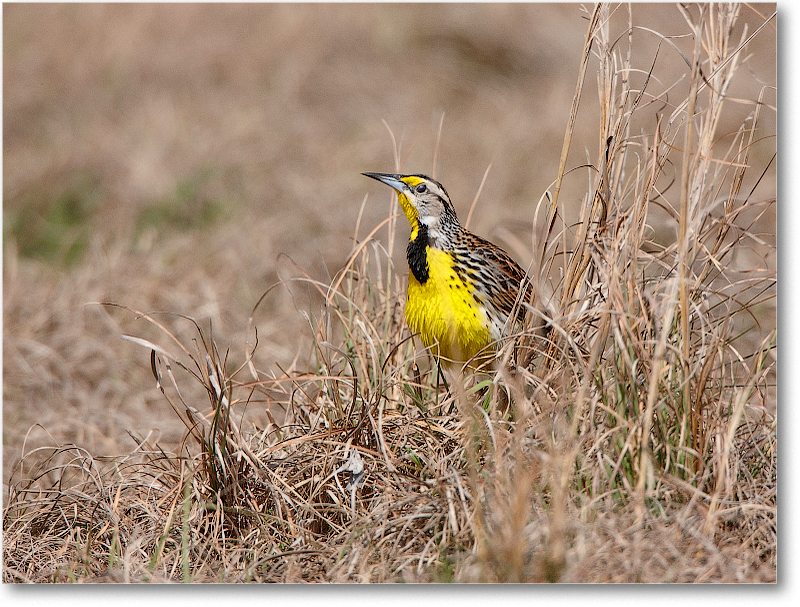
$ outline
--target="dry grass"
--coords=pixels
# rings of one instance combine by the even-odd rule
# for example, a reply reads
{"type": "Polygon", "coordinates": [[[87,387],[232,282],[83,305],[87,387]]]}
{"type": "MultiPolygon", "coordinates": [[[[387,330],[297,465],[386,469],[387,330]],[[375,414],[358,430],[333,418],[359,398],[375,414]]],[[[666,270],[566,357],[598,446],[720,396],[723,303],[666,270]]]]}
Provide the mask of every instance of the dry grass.
{"type": "MultiPolygon", "coordinates": [[[[405,267],[396,264],[395,218],[369,226],[360,213],[353,250],[338,272],[323,281],[300,269],[277,285],[295,297],[304,290],[318,307],[297,301],[292,314],[306,324],[308,341],[286,348],[295,358],[267,369],[257,355],[281,336],[273,327],[265,345],[257,318],[274,293],[264,293],[239,340],[220,338],[208,325],[184,316],[187,304],[163,302],[178,314],[141,313],[125,306],[106,304],[103,320],[128,335],[123,345],[142,356],[148,350],[162,405],[182,427],[177,441],[133,434],[135,450],[105,458],[80,443],[30,446],[10,472],[4,515],[4,581],[234,581],[773,582],[777,579],[775,266],[774,89],[749,98],[733,95],[750,44],[775,25],[767,13],[756,28],[742,29],[736,5],[682,7],[683,34],[670,37],[635,27],[625,8],[603,6],[586,15],[589,25],[581,73],[555,184],[535,209],[532,251],[539,294],[554,293],[546,310],[552,327],[547,337],[527,331],[502,345],[497,372],[485,377],[449,377],[449,389],[439,385],[428,354],[414,343],[402,319],[405,267]],[[599,115],[596,151],[587,153],[584,168],[567,171],[578,115],[599,115]],[[578,175],[588,186],[575,222],[564,201],[565,183],[578,175]],[[657,52],[643,56],[634,49],[641,37],[657,40],[657,52]],[[678,73],[661,69],[664,54],[686,59],[678,73]],[[599,106],[588,102],[595,67],[599,106]],[[388,226],[388,240],[376,238],[388,226]]],[[[90,280],[85,292],[106,300],[90,280]]],[[[175,255],[189,272],[191,256],[175,255]]],[[[33,348],[34,339],[12,343],[33,348]]]]}

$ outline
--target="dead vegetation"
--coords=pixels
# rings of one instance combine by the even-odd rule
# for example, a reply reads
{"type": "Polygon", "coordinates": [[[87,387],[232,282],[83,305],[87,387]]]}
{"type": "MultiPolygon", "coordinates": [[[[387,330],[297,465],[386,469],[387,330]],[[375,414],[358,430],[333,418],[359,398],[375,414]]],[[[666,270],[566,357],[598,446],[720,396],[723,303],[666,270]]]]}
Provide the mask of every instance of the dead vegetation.
{"type": "MultiPolygon", "coordinates": [[[[208,327],[187,317],[149,314],[106,303],[110,315],[130,314],[148,329],[125,339],[151,353],[151,370],[165,401],[185,427],[184,440],[171,450],[149,436],[133,436],[138,447],[123,456],[101,457],[75,444],[27,451],[11,476],[4,514],[4,581],[9,582],[125,581],[246,582],[545,582],[775,582],[777,577],[775,250],[775,198],[754,195],[775,157],[755,157],[755,142],[775,137],[760,126],[774,93],[766,87],[757,99],[732,99],[729,91],[755,32],[736,28],[739,5],[682,6],[687,36],[661,37],[656,57],[637,58],[631,51],[635,37],[654,34],[635,27],[612,28],[627,7],[598,6],[588,15],[587,42],[572,114],[589,101],[589,62],[597,62],[598,146],[583,168],[591,185],[576,222],[570,223],[559,195],[575,121],[568,124],[559,176],[532,216],[546,228],[534,233],[533,251],[545,293],[553,292],[548,336],[518,335],[500,348],[498,370],[490,377],[451,377],[449,387],[440,385],[427,353],[416,346],[403,322],[404,270],[393,265],[395,217],[388,220],[388,247],[377,238],[385,223],[360,236],[345,266],[329,281],[297,277],[324,302],[318,310],[298,309],[313,335],[311,368],[264,371],[254,362],[259,343],[257,322],[249,327],[245,344],[221,344],[208,327]],[[684,73],[667,82],[657,70],[663,53],[676,53],[685,60],[684,73]],[[719,132],[731,105],[747,111],[734,130],[719,132]],[[531,350],[524,366],[512,364],[522,346],[531,350]],[[253,424],[252,410],[267,411],[268,424],[253,424]],[[176,324],[190,327],[192,340],[175,331],[176,324]]],[[[764,15],[762,28],[774,27],[774,16],[764,15]]]]}

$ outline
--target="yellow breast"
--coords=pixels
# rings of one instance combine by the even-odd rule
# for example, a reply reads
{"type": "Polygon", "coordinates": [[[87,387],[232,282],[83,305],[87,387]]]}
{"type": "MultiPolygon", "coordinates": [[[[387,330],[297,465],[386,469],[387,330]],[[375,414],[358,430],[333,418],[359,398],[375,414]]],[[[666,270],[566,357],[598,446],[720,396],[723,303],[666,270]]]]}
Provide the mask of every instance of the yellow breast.
{"type": "Polygon", "coordinates": [[[428,279],[423,285],[410,272],[405,313],[408,324],[412,331],[419,333],[424,344],[433,348],[435,353],[445,359],[457,362],[466,362],[490,344],[492,339],[485,312],[472,295],[471,288],[460,279],[453,269],[450,254],[427,246],[428,279]]]}

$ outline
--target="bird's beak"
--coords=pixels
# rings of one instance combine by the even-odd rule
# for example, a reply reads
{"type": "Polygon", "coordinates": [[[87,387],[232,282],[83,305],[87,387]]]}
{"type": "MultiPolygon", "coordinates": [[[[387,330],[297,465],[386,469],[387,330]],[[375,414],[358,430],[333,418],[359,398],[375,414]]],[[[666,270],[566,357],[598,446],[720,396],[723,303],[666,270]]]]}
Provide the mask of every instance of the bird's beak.
{"type": "Polygon", "coordinates": [[[408,189],[408,185],[401,181],[401,175],[397,174],[388,174],[382,173],[364,172],[363,175],[377,180],[393,188],[399,192],[403,192],[404,190],[408,189]]]}

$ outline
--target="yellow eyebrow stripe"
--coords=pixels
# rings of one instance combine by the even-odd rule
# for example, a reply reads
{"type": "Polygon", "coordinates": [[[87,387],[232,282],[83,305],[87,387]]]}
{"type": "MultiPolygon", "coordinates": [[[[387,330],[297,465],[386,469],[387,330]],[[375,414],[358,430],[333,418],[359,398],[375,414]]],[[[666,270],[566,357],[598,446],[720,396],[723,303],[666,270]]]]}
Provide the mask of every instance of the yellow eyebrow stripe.
{"type": "Polygon", "coordinates": [[[419,184],[423,182],[423,179],[420,178],[415,176],[407,176],[401,179],[404,182],[412,188],[419,184]]]}

